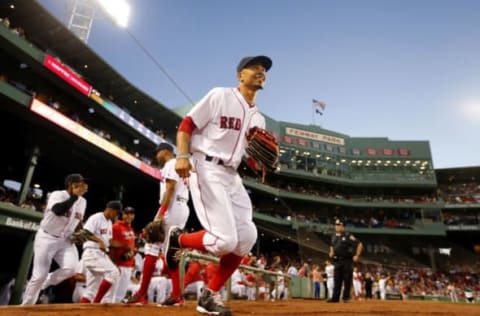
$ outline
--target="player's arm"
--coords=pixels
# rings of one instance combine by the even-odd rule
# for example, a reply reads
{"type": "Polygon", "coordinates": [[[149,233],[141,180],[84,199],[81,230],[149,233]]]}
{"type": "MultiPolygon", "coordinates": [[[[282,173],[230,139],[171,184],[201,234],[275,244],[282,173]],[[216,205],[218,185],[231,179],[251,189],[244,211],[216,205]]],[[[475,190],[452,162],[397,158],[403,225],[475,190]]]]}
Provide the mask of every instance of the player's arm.
{"type": "Polygon", "coordinates": [[[172,202],[174,198],[176,185],[176,181],[172,179],[166,179],[166,189],[163,196],[160,207],[155,217],[155,220],[162,218],[163,218],[168,209],[169,209],[172,202]]]}
{"type": "Polygon", "coordinates": [[[176,171],[181,178],[185,178],[189,177],[191,167],[189,157],[189,145],[192,134],[196,126],[191,117],[187,115],[182,121],[179,127],[177,134],[176,144],[177,150],[177,154],[175,168],[176,171]]]}
{"type": "Polygon", "coordinates": [[[70,196],[67,200],[53,204],[52,209],[53,213],[59,216],[66,214],[73,205],[78,199],[78,198],[84,194],[88,191],[88,185],[84,183],[73,183],[72,186],[72,192],[70,196]]]}
{"type": "Polygon", "coordinates": [[[88,235],[87,239],[95,242],[99,244],[100,249],[106,252],[106,247],[104,241],[89,231],[85,229],[89,234],[88,235]]]}
{"type": "Polygon", "coordinates": [[[334,254],[334,250],[332,246],[330,246],[329,255],[330,258],[333,258],[334,254]]]}

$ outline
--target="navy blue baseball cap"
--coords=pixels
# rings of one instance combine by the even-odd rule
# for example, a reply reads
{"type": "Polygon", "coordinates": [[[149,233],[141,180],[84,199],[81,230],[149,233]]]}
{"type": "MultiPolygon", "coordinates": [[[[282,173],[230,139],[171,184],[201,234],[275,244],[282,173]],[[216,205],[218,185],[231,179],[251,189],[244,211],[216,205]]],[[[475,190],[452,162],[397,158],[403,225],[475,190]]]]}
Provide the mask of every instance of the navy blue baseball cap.
{"type": "Polygon", "coordinates": [[[173,152],[174,150],[173,146],[171,144],[164,142],[162,143],[160,143],[156,148],[156,152],[160,151],[165,149],[170,151],[173,152]]]}
{"type": "Polygon", "coordinates": [[[123,213],[135,213],[135,209],[133,207],[129,206],[128,206],[124,208],[122,212],[123,213]]]}
{"type": "Polygon", "coordinates": [[[67,188],[69,184],[72,183],[86,182],[88,180],[82,176],[82,175],[78,173],[73,173],[75,174],[70,174],[66,176],[65,181],[65,185],[67,188]]]}
{"type": "Polygon", "coordinates": [[[117,200],[111,200],[113,201],[109,201],[106,205],[106,209],[107,208],[113,209],[119,212],[121,212],[123,208],[121,201],[117,200]]]}
{"type": "Polygon", "coordinates": [[[267,71],[270,69],[273,63],[271,59],[266,56],[260,55],[258,56],[250,56],[242,58],[238,65],[237,66],[237,72],[239,72],[245,68],[251,65],[257,64],[261,64],[265,69],[267,71]]]}

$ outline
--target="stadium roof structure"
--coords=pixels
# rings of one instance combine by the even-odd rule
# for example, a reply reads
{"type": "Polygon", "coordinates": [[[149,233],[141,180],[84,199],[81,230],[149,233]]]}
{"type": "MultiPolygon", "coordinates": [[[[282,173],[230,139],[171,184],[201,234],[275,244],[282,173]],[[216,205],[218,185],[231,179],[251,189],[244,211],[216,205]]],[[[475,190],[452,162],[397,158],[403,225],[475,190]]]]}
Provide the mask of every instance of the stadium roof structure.
{"type": "Polygon", "coordinates": [[[38,1],[8,0],[0,3],[0,15],[9,17],[12,27],[19,27],[23,28],[29,41],[46,52],[58,57],[77,72],[97,90],[104,95],[113,97],[112,101],[124,108],[140,119],[152,119],[155,126],[162,130],[168,135],[175,135],[177,126],[182,119],[177,114],[169,109],[164,105],[136,87],[116,71],[105,61],[72,33],[69,29],[46,10],[38,1]],[[21,25],[16,24],[16,21],[21,21],[21,25]],[[13,4],[14,9],[10,8],[13,4]]]}
{"type": "Polygon", "coordinates": [[[462,182],[466,183],[478,181],[480,178],[480,166],[474,166],[470,167],[447,168],[439,169],[435,170],[437,178],[440,183],[458,183],[462,182]]]}

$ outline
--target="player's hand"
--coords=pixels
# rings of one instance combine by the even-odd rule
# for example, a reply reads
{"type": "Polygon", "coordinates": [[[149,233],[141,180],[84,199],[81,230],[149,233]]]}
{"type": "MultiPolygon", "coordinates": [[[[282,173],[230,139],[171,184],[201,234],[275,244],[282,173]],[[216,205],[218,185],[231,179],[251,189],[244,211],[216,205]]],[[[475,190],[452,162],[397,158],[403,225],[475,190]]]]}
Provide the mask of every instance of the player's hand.
{"type": "Polygon", "coordinates": [[[353,258],[352,258],[355,263],[359,262],[359,256],[355,256],[357,255],[353,256],[353,258]]]}
{"type": "Polygon", "coordinates": [[[181,178],[188,178],[190,175],[190,171],[192,168],[191,164],[189,159],[185,157],[181,157],[183,158],[177,158],[176,160],[175,169],[178,174],[181,178]]]}
{"type": "Polygon", "coordinates": [[[85,182],[81,182],[79,183],[74,183],[72,189],[73,194],[77,196],[83,196],[87,191],[88,193],[88,184],[84,183],[85,182]]]}
{"type": "Polygon", "coordinates": [[[104,240],[99,240],[98,245],[99,243],[99,247],[102,251],[107,252],[108,252],[104,242],[102,241],[104,240]]]}

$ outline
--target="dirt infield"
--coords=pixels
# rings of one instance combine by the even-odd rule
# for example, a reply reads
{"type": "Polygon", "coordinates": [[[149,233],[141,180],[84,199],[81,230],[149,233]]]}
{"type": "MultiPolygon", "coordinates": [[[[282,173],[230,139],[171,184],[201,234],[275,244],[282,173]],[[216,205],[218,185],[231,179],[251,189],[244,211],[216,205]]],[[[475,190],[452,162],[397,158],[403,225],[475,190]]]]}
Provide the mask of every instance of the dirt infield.
{"type": "MultiPolygon", "coordinates": [[[[349,303],[328,304],[324,301],[304,300],[291,300],[287,301],[266,302],[232,301],[227,304],[233,308],[234,316],[257,315],[275,315],[286,316],[293,315],[297,316],[324,315],[409,315],[447,315],[476,316],[480,315],[480,305],[459,304],[416,301],[357,301],[349,303]]],[[[188,301],[185,307],[161,307],[154,305],[137,306],[133,305],[107,304],[59,304],[28,306],[12,306],[0,307],[0,316],[58,316],[62,315],[75,316],[135,316],[152,315],[187,316],[200,315],[195,311],[196,301],[188,301]]]]}

